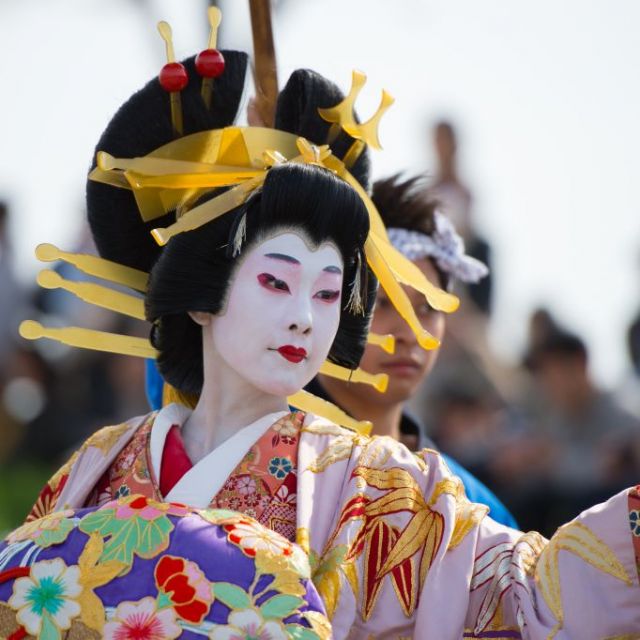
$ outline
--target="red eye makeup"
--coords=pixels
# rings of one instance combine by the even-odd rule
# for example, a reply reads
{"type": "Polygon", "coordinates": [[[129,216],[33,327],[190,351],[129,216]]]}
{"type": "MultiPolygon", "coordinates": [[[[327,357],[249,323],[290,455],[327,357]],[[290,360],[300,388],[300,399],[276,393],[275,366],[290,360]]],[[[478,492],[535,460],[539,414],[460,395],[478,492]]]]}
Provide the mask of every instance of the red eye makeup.
{"type": "Polygon", "coordinates": [[[289,287],[285,281],[277,278],[271,274],[267,273],[262,273],[257,276],[258,281],[262,287],[271,290],[286,293],[290,292],[289,287]]]}

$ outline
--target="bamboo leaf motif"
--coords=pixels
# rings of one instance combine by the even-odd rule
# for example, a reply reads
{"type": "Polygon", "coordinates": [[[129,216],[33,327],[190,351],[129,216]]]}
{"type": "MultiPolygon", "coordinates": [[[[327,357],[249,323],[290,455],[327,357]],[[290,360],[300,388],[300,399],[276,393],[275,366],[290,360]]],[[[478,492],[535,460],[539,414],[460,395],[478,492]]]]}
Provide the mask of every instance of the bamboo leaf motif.
{"type": "Polygon", "coordinates": [[[419,583],[423,585],[429,570],[439,549],[443,538],[444,524],[444,519],[441,514],[435,512],[431,512],[432,518],[428,528],[424,544],[424,549],[420,564],[419,583]]]}
{"type": "Polygon", "coordinates": [[[368,503],[364,509],[364,513],[368,517],[382,516],[403,511],[414,513],[428,508],[423,499],[421,494],[412,487],[406,487],[404,488],[394,489],[382,497],[368,503]]]}
{"type": "Polygon", "coordinates": [[[366,620],[371,616],[382,585],[382,580],[378,575],[381,567],[393,547],[397,537],[396,532],[383,519],[378,519],[373,527],[366,553],[364,567],[364,588],[362,612],[363,619],[366,620]]]}
{"type": "Polygon", "coordinates": [[[624,582],[627,586],[632,586],[632,581],[624,567],[607,544],[595,535],[587,526],[580,522],[572,522],[560,528],[543,551],[536,568],[536,578],[545,602],[558,622],[556,630],[561,629],[563,624],[563,612],[558,555],[561,550],[571,553],[578,557],[598,570],[624,582]]]}
{"type": "Polygon", "coordinates": [[[417,483],[411,474],[407,471],[401,468],[381,469],[371,468],[363,466],[357,466],[352,473],[352,477],[361,477],[366,481],[369,486],[382,490],[394,489],[411,488],[416,492],[420,491],[417,483]]]}
{"type": "MultiPolygon", "coordinates": [[[[432,511],[428,507],[416,513],[411,519],[400,535],[379,572],[379,577],[381,577],[425,547],[431,532],[432,541],[435,542],[434,534],[431,530],[438,519],[442,519],[441,515],[432,511]]],[[[436,550],[433,544],[429,555],[435,555],[436,550]]],[[[429,568],[432,561],[428,561],[429,568]]]]}

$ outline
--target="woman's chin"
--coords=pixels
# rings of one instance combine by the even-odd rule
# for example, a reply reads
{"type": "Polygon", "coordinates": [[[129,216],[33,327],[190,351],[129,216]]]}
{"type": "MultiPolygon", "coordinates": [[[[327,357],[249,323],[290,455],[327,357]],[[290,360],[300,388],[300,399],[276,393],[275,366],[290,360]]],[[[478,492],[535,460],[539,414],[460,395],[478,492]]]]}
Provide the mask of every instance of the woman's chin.
{"type": "Polygon", "coordinates": [[[294,381],[274,380],[269,380],[259,385],[260,390],[267,394],[279,397],[286,398],[293,395],[301,390],[305,383],[298,380],[294,381]]]}

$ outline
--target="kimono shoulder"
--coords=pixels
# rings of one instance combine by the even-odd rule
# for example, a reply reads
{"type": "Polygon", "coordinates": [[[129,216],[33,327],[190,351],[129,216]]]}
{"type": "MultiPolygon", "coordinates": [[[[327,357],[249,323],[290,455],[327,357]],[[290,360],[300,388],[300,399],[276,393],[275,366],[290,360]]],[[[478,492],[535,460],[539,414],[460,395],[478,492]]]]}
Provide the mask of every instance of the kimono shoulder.
{"type": "Polygon", "coordinates": [[[366,438],[317,419],[304,424],[299,451],[298,541],[310,556],[314,579],[332,622],[334,637],[351,639],[412,637],[433,640],[444,638],[518,638],[549,639],[631,637],[640,627],[640,595],[632,530],[635,490],[626,491],[589,510],[560,529],[549,542],[536,532],[524,533],[497,523],[487,516],[487,507],[469,502],[459,477],[453,475],[439,453],[428,449],[414,455],[391,438],[366,438]]]}
{"type": "Polygon", "coordinates": [[[82,507],[98,481],[138,430],[154,420],[156,411],[147,415],[135,417],[121,424],[104,427],[92,434],[59,470],[54,474],[41,491],[27,518],[28,522],[53,512],[68,508],[78,508],[82,507]]]}

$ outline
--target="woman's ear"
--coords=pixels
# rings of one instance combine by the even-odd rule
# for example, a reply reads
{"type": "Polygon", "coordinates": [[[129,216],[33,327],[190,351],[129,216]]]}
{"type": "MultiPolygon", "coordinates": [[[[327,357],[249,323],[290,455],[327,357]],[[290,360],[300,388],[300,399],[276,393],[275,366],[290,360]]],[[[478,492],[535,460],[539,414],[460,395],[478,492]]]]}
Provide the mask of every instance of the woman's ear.
{"type": "Polygon", "coordinates": [[[187,313],[195,323],[203,327],[208,326],[211,322],[212,314],[208,312],[198,311],[192,311],[187,313]]]}

